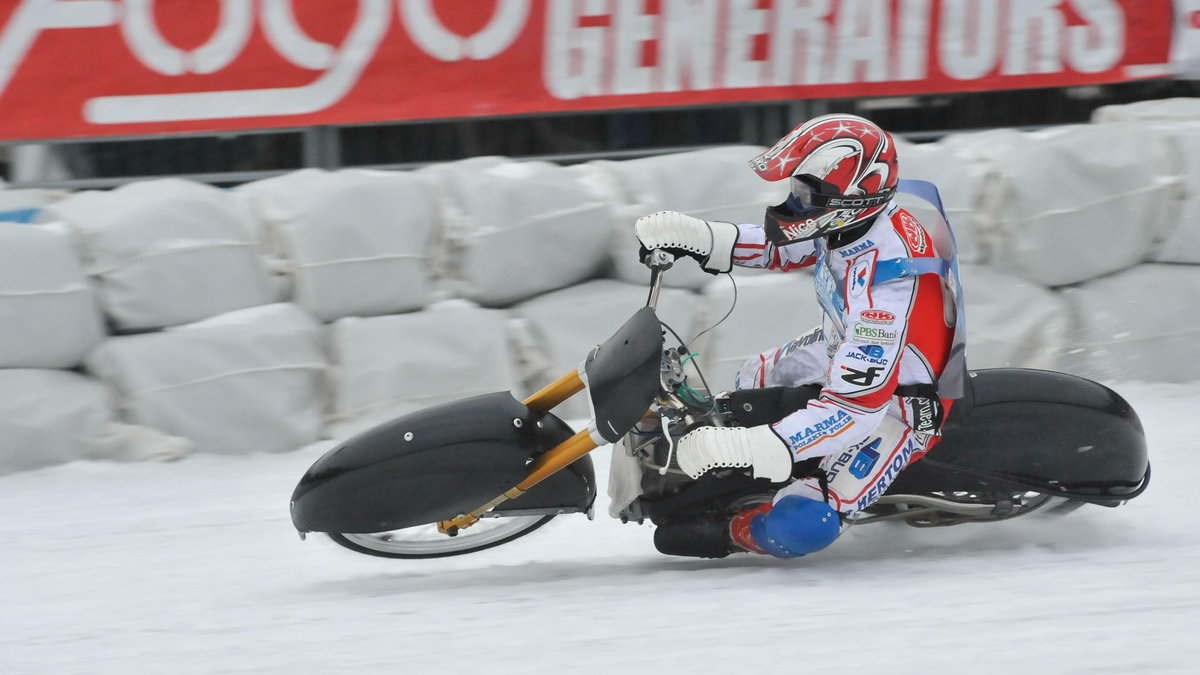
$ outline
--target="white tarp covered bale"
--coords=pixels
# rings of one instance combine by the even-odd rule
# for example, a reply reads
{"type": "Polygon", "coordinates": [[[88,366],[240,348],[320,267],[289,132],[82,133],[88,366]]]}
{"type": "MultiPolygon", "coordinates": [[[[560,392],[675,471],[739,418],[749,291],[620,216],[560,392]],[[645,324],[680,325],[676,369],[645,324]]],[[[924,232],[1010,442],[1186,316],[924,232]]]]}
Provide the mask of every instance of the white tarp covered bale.
{"type": "Polygon", "coordinates": [[[85,271],[94,278],[102,306],[118,330],[144,330],[179,325],[229,311],[270,303],[272,296],[266,272],[257,254],[251,212],[229,193],[218,188],[179,179],[162,179],[128,184],[110,192],[80,192],[41,211],[41,221],[61,220],[77,234],[85,271]]]}
{"type": "MultiPolygon", "coordinates": [[[[536,298],[513,308],[513,328],[520,350],[521,376],[531,393],[578,367],[593,348],[613,335],[646,301],[649,287],[605,279],[593,281],[536,298]]],[[[704,327],[705,318],[702,304],[694,293],[678,289],[663,289],[659,297],[657,315],[688,341],[704,327]]],[[[582,418],[588,415],[587,404],[582,393],[555,409],[555,413],[564,418],[582,418]]],[[[668,336],[666,345],[675,345],[674,339],[668,336]]]]}
{"type": "MultiPolygon", "coordinates": [[[[993,212],[984,201],[990,197],[987,187],[993,169],[986,161],[956,152],[950,147],[940,144],[904,144],[899,148],[899,169],[901,178],[924,180],[934,183],[938,187],[946,214],[955,234],[960,263],[984,263],[988,257],[980,233],[988,231],[993,226],[990,217],[993,212]]],[[[897,198],[899,204],[925,222],[934,210],[927,202],[900,193],[897,198]]]]}
{"type": "Polygon", "coordinates": [[[702,298],[707,305],[706,312],[709,324],[716,322],[733,307],[732,314],[708,333],[696,347],[700,351],[702,368],[709,385],[715,391],[731,390],[738,370],[746,361],[769,349],[780,346],[820,324],[823,316],[814,291],[811,272],[805,271],[778,272],[737,280],[737,299],[734,307],[734,289],[728,278],[717,278],[704,288],[702,298]]]}
{"type": "Polygon", "coordinates": [[[437,165],[417,172],[436,181],[443,214],[444,254],[440,258],[439,271],[454,294],[488,307],[502,307],[550,291],[584,281],[597,275],[607,263],[612,221],[611,204],[602,200],[574,174],[547,162],[516,162],[490,156],[437,165]]]}
{"type": "Polygon", "coordinates": [[[1171,98],[1167,99],[1151,100],[1102,106],[1093,111],[1092,122],[1097,123],[1126,122],[1189,122],[1200,121],[1200,98],[1171,98]]]}
{"type": "Polygon", "coordinates": [[[1148,258],[1166,228],[1179,172],[1160,133],[1136,124],[1070,126],[1023,134],[1009,130],[945,140],[953,148],[993,162],[998,172],[989,190],[996,191],[986,200],[996,227],[984,237],[992,266],[1045,286],[1061,286],[1080,282],[1130,267],[1148,258]]]}
{"type": "MultiPolygon", "coordinates": [[[[635,218],[660,210],[678,211],[706,220],[761,224],[767,206],[782,202],[788,194],[787,181],[765,182],[749,167],[749,161],[765,149],[757,146],[729,146],[615,162],[601,161],[589,163],[594,169],[611,175],[607,183],[618,188],[621,199],[628,205],[616,212],[613,254],[614,275],[621,280],[633,283],[644,283],[648,273],[638,259],[638,243],[633,233],[635,218]]],[[[671,271],[666,280],[667,286],[698,289],[712,280],[712,276],[702,271],[696,265],[685,262],[671,271]]],[[[739,276],[752,274],[748,270],[737,269],[739,276]]]]}
{"type": "Polygon", "coordinates": [[[1159,262],[1174,262],[1200,264],[1200,119],[1190,123],[1167,123],[1150,125],[1153,129],[1165,137],[1180,169],[1179,200],[1169,212],[1164,235],[1151,256],[1151,260],[1159,262]]]}
{"type": "Polygon", "coordinates": [[[116,460],[175,459],[188,453],[191,447],[181,439],[167,437],[152,430],[118,422],[111,391],[97,380],[69,371],[30,369],[0,369],[0,474],[33,469],[78,460],[116,460]]]}
{"type": "Polygon", "coordinates": [[[49,370],[0,370],[0,473],[25,470],[82,459],[93,459],[100,455],[100,441],[108,425],[115,421],[115,413],[109,392],[101,383],[73,372],[49,370]]]}
{"type": "Polygon", "coordinates": [[[429,182],[413,173],[358,170],[327,172],[312,169],[240,186],[238,194],[249,201],[268,228],[270,241],[290,274],[294,302],[326,323],[346,316],[372,316],[417,310],[431,300],[433,289],[430,261],[438,213],[429,182]]]}
{"type": "Polygon", "coordinates": [[[276,304],[228,313],[205,321],[157,333],[119,337],[107,340],[87,358],[87,368],[117,389],[130,420],[190,440],[199,452],[231,454],[288,451],[319,439],[326,405],[324,378],[328,364],[321,346],[320,325],[296,305],[276,304]]]}
{"type": "Polygon", "coordinates": [[[105,328],[100,311],[77,258],[68,235],[58,227],[0,223],[0,327],[0,368],[73,368],[81,362],[85,354],[105,338],[105,328]]]}
{"type": "Polygon", "coordinates": [[[613,175],[625,203],[643,205],[658,210],[676,210],[705,219],[738,222],[760,222],[765,205],[781,202],[787,195],[786,181],[771,183],[762,179],[749,167],[749,161],[765,149],[758,146],[727,146],[722,147],[621,161],[597,161],[590,164],[613,175]]]}
{"type": "Polygon", "coordinates": [[[450,401],[491,392],[512,390],[519,399],[522,394],[507,336],[507,314],[499,310],[483,309],[461,299],[434,304],[424,311],[392,316],[341,319],[329,327],[333,368],[331,380],[333,395],[331,436],[343,438],[400,415],[450,401]]]}
{"type": "Polygon", "coordinates": [[[1200,379],[1200,285],[1197,281],[1197,267],[1189,265],[1147,264],[1067,290],[1062,294],[1076,323],[1063,364],[1065,370],[1096,379],[1177,382],[1188,382],[1200,379]]]}
{"type": "Polygon", "coordinates": [[[1057,294],[1040,286],[981,265],[964,264],[959,266],[967,319],[967,366],[972,369],[1003,367],[1058,368],[1070,324],[1065,301],[1057,294]]]}
{"type": "Polygon", "coordinates": [[[35,188],[25,189],[0,189],[0,213],[5,213],[28,210],[35,210],[55,203],[67,197],[70,193],[64,190],[40,189],[35,188]]]}

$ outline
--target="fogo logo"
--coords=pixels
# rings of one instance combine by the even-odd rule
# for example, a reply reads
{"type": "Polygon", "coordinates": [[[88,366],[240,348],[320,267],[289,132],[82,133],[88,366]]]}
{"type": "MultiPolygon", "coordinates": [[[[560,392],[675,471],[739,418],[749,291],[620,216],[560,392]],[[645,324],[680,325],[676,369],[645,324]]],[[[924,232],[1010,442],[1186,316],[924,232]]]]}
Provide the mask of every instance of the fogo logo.
{"type": "MultiPolygon", "coordinates": [[[[322,73],[311,83],[298,86],[105,96],[94,97],[84,104],[84,119],[95,124],[115,124],[184,121],[225,118],[298,115],[324,110],[344,98],[377,52],[391,21],[393,0],[357,0],[357,13],[340,45],[315,39],[302,25],[293,0],[220,0],[216,27],[204,43],[190,50],[175,45],[164,34],[154,0],[22,0],[11,16],[0,38],[0,97],[42,31],[119,26],[122,38],[133,56],[145,67],[163,76],[206,75],[221,72],[239,59],[253,39],[256,19],[269,46],[292,66],[322,73]]],[[[424,52],[439,61],[486,60],[511,47],[529,19],[531,0],[498,0],[476,4],[491,17],[474,35],[461,36],[447,28],[434,9],[434,0],[394,0],[408,37],[424,52]]],[[[193,13],[197,8],[179,3],[171,16],[183,22],[181,11],[193,13]]]]}

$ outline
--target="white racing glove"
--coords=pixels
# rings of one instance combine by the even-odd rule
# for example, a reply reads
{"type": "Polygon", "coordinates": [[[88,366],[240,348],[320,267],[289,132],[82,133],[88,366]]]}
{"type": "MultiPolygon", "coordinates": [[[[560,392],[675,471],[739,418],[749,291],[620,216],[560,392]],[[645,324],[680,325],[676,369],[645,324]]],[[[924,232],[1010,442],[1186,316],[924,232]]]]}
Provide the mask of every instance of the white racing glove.
{"type": "Polygon", "coordinates": [[[792,475],[793,457],[791,451],[779,436],[767,425],[751,427],[700,427],[687,434],[678,442],[677,457],[681,469],[692,478],[697,478],[713,468],[730,468],[751,467],[754,478],[766,478],[774,482],[784,482],[792,475]]]}
{"type": "Polygon", "coordinates": [[[661,211],[639,218],[635,224],[635,234],[645,250],[663,249],[678,255],[687,255],[698,260],[705,271],[715,274],[731,271],[732,265],[732,255],[738,236],[738,226],[727,222],[709,222],[674,211],[661,211]]]}

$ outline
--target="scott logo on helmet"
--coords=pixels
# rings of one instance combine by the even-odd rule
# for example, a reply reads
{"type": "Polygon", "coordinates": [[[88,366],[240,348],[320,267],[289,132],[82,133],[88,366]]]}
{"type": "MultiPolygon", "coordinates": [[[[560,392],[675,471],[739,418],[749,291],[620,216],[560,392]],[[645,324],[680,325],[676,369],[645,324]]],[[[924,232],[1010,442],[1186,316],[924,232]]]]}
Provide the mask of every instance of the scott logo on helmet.
{"type": "Polygon", "coordinates": [[[891,197],[891,193],[861,197],[830,197],[827,202],[829,207],[834,208],[861,208],[877,206],[886,203],[891,197]]]}

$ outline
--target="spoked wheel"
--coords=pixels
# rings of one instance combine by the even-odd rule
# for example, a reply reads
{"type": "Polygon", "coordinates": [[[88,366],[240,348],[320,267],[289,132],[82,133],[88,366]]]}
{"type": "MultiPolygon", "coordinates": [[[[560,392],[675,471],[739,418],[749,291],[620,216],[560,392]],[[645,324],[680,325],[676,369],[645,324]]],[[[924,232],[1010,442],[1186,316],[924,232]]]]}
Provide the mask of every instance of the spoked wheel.
{"type": "Polygon", "coordinates": [[[553,518],[555,514],[484,518],[452,537],[438,531],[435,523],[390,531],[371,533],[328,533],[330,538],[339,545],[360,553],[382,557],[408,559],[433,558],[467,554],[503,544],[525,535],[542,526],[553,518]]]}

